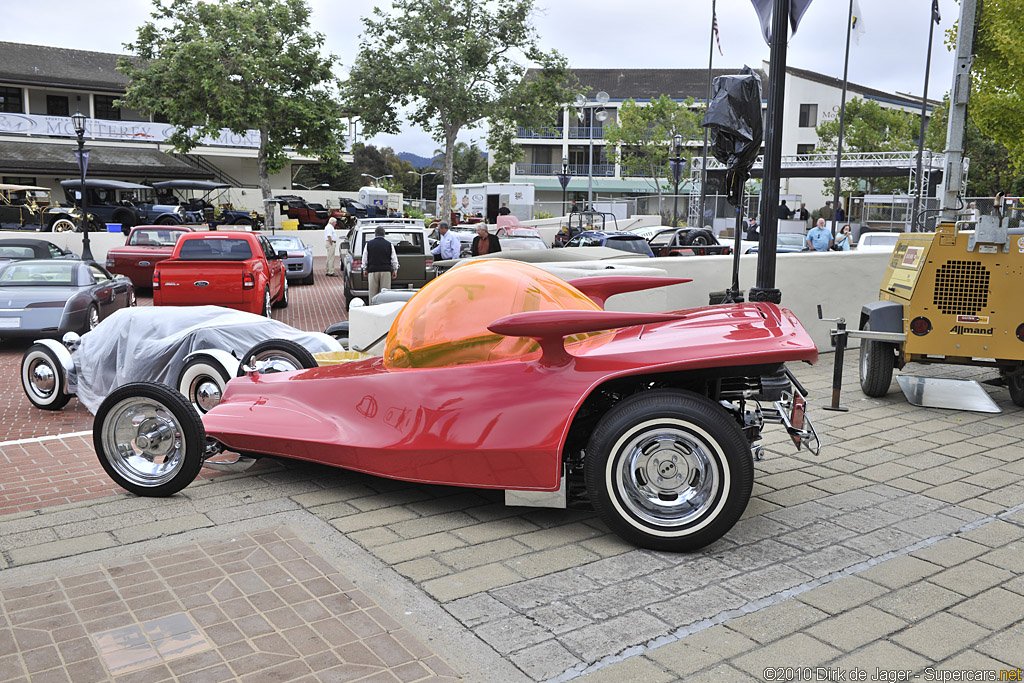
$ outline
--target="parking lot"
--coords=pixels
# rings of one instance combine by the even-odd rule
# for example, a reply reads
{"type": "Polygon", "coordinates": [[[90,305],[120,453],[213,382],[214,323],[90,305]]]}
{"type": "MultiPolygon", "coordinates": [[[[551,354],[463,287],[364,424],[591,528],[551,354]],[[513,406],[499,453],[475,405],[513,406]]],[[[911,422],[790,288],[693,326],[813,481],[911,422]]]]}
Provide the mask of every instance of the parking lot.
{"type": "MultiPolygon", "coordinates": [[[[450,677],[471,680],[793,680],[806,667],[895,676],[898,669],[927,676],[926,669],[1007,671],[1024,665],[1024,463],[1019,459],[1024,420],[1003,389],[983,384],[1004,411],[1000,415],[913,408],[895,387],[884,399],[866,399],[857,389],[855,357],[846,362],[845,414],[822,411],[830,395],[832,357],[793,370],[811,392],[812,416],[826,446],[819,457],[796,451],[778,427],[766,430],[767,458],[757,463],[754,494],[744,518],[724,539],[695,554],[677,555],[636,549],[610,533],[591,511],[506,508],[500,492],[409,484],[313,465],[273,462],[242,475],[205,476],[171,499],[142,499],[123,493],[105,477],[91,448],[91,417],[74,400],[59,413],[36,411],[23,397],[16,372],[25,344],[5,342],[0,350],[0,416],[7,431],[0,446],[0,596],[0,679],[65,680],[413,680],[450,677]]],[[[292,305],[273,316],[304,329],[320,330],[343,317],[340,279],[319,278],[314,286],[292,288],[292,305]]],[[[985,370],[944,368],[920,373],[988,380],[985,370]]]]}

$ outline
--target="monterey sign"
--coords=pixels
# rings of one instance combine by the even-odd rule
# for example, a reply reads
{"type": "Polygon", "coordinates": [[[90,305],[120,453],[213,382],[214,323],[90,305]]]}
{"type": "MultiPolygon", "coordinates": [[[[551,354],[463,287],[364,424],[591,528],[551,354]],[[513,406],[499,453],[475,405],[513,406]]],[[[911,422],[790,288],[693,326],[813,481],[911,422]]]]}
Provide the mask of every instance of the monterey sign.
{"type": "MultiPolygon", "coordinates": [[[[176,128],[170,124],[141,121],[119,121],[96,119],[87,119],[85,137],[98,140],[122,140],[160,143],[168,140],[176,128]]],[[[36,115],[15,113],[0,113],[0,134],[14,134],[70,138],[77,138],[70,117],[36,115]]],[[[259,131],[250,129],[243,135],[236,134],[227,129],[221,129],[218,135],[205,137],[201,140],[200,145],[251,148],[259,148],[259,131]]]]}

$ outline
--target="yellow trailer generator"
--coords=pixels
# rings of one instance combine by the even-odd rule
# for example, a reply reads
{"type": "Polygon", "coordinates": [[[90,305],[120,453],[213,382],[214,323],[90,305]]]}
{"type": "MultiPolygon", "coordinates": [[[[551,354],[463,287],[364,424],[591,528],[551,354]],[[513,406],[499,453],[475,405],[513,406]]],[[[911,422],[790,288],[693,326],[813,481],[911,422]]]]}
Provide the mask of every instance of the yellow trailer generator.
{"type": "Polygon", "coordinates": [[[859,373],[862,390],[868,396],[878,397],[887,394],[895,367],[902,368],[908,363],[937,363],[998,368],[1016,405],[1024,405],[1024,230],[1006,228],[996,216],[982,216],[978,223],[943,222],[934,233],[905,233],[900,236],[881,285],[879,301],[862,306],[860,331],[850,335],[861,337],[859,373]]]}

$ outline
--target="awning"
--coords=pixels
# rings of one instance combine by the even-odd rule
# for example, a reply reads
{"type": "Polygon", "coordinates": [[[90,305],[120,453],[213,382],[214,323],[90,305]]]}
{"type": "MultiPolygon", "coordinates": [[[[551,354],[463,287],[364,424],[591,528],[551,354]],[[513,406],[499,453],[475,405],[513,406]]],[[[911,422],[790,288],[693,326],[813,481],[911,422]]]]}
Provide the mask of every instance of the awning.
{"type": "MultiPolygon", "coordinates": [[[[593,181],[593,192],[619,192],[653,194],[657,193],[656,185],[654,179],[633,179],[625,180],[594,176],[593,181]]],[[[513,182],[526,182],[534,184],[536,191],[563,191],[556,176],[517,176],[513,182]]],[[[567,192],[586,192],[588,188],[588,176],[573,176],[567,187],[567,192]]]]}
{"type": "MultiPolygon", "coordinates": [[[[88,177],[147,179],[212,179],[212,174],[192,166],[166,153],[148,148],[86,146],[90,151],[88,167],[88,177]]],[[[21,176],[40,174],[65,176],[76,178],[80,173],[75,154],[78,145],[1,141],[0,146],[0,173],[21,176]]]]}

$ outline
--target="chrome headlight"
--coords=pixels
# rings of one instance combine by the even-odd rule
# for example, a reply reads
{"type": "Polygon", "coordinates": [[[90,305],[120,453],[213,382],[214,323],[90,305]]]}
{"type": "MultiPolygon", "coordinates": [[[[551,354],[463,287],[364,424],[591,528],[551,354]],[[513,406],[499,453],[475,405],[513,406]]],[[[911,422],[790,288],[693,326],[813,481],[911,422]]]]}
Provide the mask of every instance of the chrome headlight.
{"type": "Polygon", "coordinates": [[[183,221],[186,215],[186,212],[183,206],[179,205],[176,209],[176,213],[183,221]]]}

